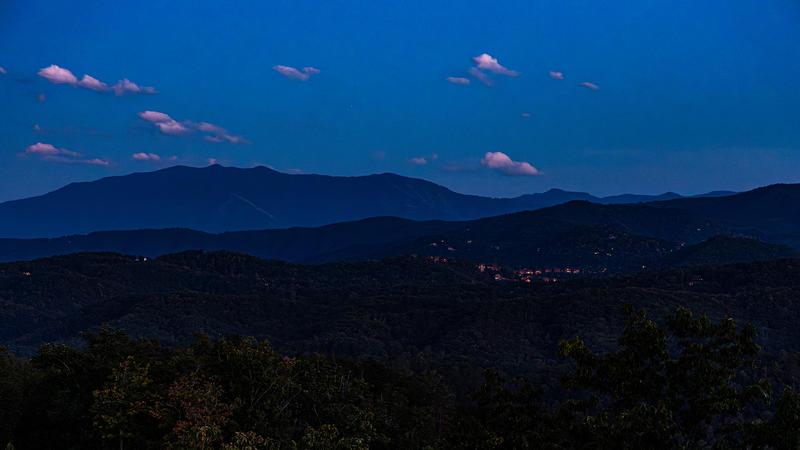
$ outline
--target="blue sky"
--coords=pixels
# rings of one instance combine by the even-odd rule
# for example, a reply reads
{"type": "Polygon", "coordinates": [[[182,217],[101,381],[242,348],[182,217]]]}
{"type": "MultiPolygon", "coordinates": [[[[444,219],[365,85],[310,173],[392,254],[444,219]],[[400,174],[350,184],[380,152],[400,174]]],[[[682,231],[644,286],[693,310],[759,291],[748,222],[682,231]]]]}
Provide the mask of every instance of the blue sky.
{"type": "Polygon", "coordinates": [[[739,190],[770,183],[800,181],[800,5],[794,0],[687,0],[413,1],[115,1],[3,0],[0,9],[0,113],[0,201],[39,194],[71,182],[183,164],[201,166],[213,158],[223,164],[246,167],[261,164],[281,170],[340,175],[392,172],[429,179],[461,192],[508,197],[557,187],[596,193],[739,190]],[[122,79],[157,89],[158,94],[97,92],[72,84],[54,84],[36,73],[54,64],[81,78],[85,73],[110,85],[122,79]],[[481,53],[489,53],[517,77],[482,69],[494,82],[490,88],[468,73],[481,53]],[[163,112],[187,131],[183,136],[168,135],[137,115],[144,111],[163,112]],[[247,142],[233,144],[197,128],[202,121],[214,124],[247,142]],[[273,69],[277,65],[320,69],[303,81],[286,76],[273,69]],[[36,142],[53,146],[43,153],[24,153],[36,142]],[[135,153],[158,154],[160,161],[132,159],[135,153]],[[469,85],[451,84],[446,77],[469,78],[469,85]],[[597,92],[578,85],[584,81],[598,85],[597,92]],[[549,77],[550,70],[563,72],[563,81],[549,77]],[[488,151],[508,159],[484,159],[488,151]],[[526,162],[536,170],[519,169],[526,162]]]}

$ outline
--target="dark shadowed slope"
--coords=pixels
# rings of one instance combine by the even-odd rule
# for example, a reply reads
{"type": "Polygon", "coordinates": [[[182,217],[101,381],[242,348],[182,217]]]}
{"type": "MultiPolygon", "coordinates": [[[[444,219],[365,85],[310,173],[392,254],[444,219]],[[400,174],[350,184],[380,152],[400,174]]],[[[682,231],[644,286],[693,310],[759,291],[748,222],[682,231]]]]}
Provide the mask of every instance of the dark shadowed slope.
{"type": "Polygon", "coordinates": [[[705,266],[735,263],[745,263],[798,257],[798,252],[786,246],[768,243],[751,238],[728,236],[716,236],[703,242],[687,246],[674,253],[664,260],[664,264],[671,266],[705,266]]]}
{"type": "Polygon", "coordinates": [[[460,194],[428,181],[389,174],[354,177],[285,174],[263,167],[240,169],[216,165],[203,168],[177,166],[157,171],[106,178],[92,182],[74,183],[46,195],[0,204],[0,237],[51,237],[100,231],[163,228],[186,228],[208,232],[217,232],[302,226],[309,227],[380,216],[391,216],[417,220],[437,220],[460,221],[552,206],[574,200],[614,203],[651,200],[662,197],[632,196],[603,199],[588,194],[554,189],[544,193],[527,195],[511,199],[499,199],[460,194]]]}
{"type": "Polygon", "coordinates": [[[464,222],[427,221],[421,222],[389,217],[375,218],[318,227],[232,232],[213,234],[183,229],[145,230],[102,232],[49,239],[0,239],[0,261],[9,261],[85,251],[106,251],[151,256],[186,250],[230,250],[266,258],[305,263],[381,258],[387,256],[416,254],[512,265],[576,265],[589,269],[620,271],[634,270],[651,265],[685,243],[695,243],[725,231],[685,211],[641,205],[602,205],[586,202],[571,202],[559,206],[464,222]]]}
{"type": "Polygon", "coordinates": [[[800,184],[776,184],[729,196],[696,198],[685,198],[661,202],[650,203],[652,206],[681,209],[701,216],[731,230],[758,237],[767,241],[786,244],[800,249],[800,184]]]}
{"type": "Polygon", "coordinates": [[[199,331],[214,337],[237,334],[266,338],[282,352],[322,352],[338,355],[380,357],[417,357],[457,364],[469,363],[478,367],[496,366],[516,372],[532,372],[557,363],[558,340],[580,335],[602,350],[612,347],[623,324],[621,311],[627,303],[658,316],[680,305],[717,318],[729,315],[754,324],[766,353],[800,350],[800,303],[800,261],[786,260],[713,268],[677,269],[620,278],[607,278],[550,284],[497,282],[471,265],[433,262],[425,258],[399,258],[375,262],[330,264],[319,266],[291,265],[234,254],[189,252],[147,261],[126,256],[106,254],[79,254],[36,261],[0,265],[0,344],[25,353],[46,341],[78,342],[79,332],[108,324],[137,336],[154,337],[167,344],[186,343],[199,331]]]}

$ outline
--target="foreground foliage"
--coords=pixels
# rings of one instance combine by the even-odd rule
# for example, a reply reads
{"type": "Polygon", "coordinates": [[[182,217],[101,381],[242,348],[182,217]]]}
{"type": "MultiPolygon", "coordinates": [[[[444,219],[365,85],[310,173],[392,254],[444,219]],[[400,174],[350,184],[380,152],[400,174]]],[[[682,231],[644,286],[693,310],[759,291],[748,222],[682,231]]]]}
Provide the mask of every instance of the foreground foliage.
{"type": "Polygon", "coordinates": [[[46,344],[28,361],[4,353],[0,359],[0,439],[19,449],[59,448],[288,449],[475,448],[487,449],[552,448],[632,449],[649,448],[754,448],[795,449],[800,445],[800,393],[773,384],[759,360],[760,352],[752,326],[739,327],[731,318],[715,322],[679,308],[659,326],[640,310],[629,309],[626,325],[613,352],[597,356],[579,337],[560,343],[560,354],[573,361],[560,386],[536,386],[525,380],[506,381],[495,369],[486,372],[484,381],[464,395],[459,380],[446,379],[432,371],[410,373],[373,360],[343,361],[320,355],[293,357],[280,355],[265,342],[235,337],[213,341],[201,336],[189,347],[166,348],[153,341],[131,339],[121,332],[104,329],[86,337],[85,349],[46,344]],[[543,397],[542,387],[558,394],[543,397]]]}

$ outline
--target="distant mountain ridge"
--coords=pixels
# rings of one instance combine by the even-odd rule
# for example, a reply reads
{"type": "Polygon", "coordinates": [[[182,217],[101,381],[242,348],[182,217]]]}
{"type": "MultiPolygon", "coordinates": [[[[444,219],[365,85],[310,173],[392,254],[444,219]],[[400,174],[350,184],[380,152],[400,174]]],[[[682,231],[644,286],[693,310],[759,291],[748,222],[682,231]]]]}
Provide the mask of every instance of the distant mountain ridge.
{"type": "Polygon", "coordinates": [[[48,239],[0,239],[0,261],[28,260],[47,256],[83,252],[113,252],[153,257],[186,250],[231,251],[296,263],[318,263],[372,259],[409,255],[433,256],[515,267],[578,267],[592,272],[615,273],[686,264],[696,261],[735,262],[795,255],[790,249],[748,239],[716,239],[698,248],[692,246],[729,231],[691,212],[642,204],[626,205],[601,205],[581,200],[552,207],[469,221],[414,221],[400,218],[380,217],[316,227],[230,232],[215,234],[185,229],[139,230],[102,232],[48,239]],[[693,250],[690,254],[681,249],[687,246],[693,250]]]}
{"type": "Polygon", "coordinates": [[[185,228],[214,233],[247,230],[296,227],[311,227],[381,216],[390,216],[416,220],[462,221],[548,207],[576,200],[583,200],[601,204],[634,203],[681,198],[678,194],[670,193],[654,196],[628,194],[602,198],[585,193],[552,189],[544,193],[523,195],[515,198],[491,198],[457,193],[431,182],[387,173],[355,177],[286,174],[263,167],[244,169],[214,165],[203,168],[176,166],[156,171],[104,178],[97,181],[74,183],[42,196],[0,203],[0,237],[33,238],[62,236],[114,230],[185,228]]]}

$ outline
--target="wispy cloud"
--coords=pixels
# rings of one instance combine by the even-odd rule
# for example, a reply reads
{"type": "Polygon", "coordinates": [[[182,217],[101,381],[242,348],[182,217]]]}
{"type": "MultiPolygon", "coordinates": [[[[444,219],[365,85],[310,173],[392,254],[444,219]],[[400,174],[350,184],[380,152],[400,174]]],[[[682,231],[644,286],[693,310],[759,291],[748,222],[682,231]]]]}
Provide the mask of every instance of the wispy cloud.
{"type": "Polygon", "coordinates": [[[183,124],[173,120],[171,121],[154,123],[159,130],[162,134],[176,136],[185,135],[190,133],[191,131],[188,127],[183,124]]]}
{"type": "Polygon", "coordinates": [[[142,119],[153,124],[161,133],[166,135],[177,136],[189,134],[191,131],[189,127],[175,120],[168,115],[161,112],[148,110],[138,113],[138,116],[142,119]]]}
{"type": "Polygon", "coordinates": [[[462,85],[468,85],[470,84],[470,80],[466,78],[462,77],[453,77],[451,76],[446,78],[447,81],[453,84],[462,85]]]}
{"type": "Polygon", "coordinates": [[[526,118],[526,119],[531,117],[531,113],[527,112],[522,112],[521,115],[522,118],[526,118]]]}
{"type": "Polygon", "coordinates": [[[35,144],[28,146],[21,155],[26,156],[30,155],[39,157],[43,161],[59,163],[74,164],[83,164],[99,166],[110,166],[111,164],[109,160],[98,158],[84,158],[81,153],[73,151],[63,148],[59,148],[51,144],[38,142],[35,144]]]}
{"type": "Polygon", "coordinates": [[[195,123],[191,121],[177,121],[167,114],[162,112],[148,110],[137,114],[140,118],[154,125],[162,134],[176,136],[188,135],[195,131],[202,133],[208,133],[202,138],[209,142],[218,143],[227,142],[233,144],[243,144],[248,142],[244,137],[230,133],[223,127],[207,122],[203,122],[195,123]]]}
{"type": "Polygon", "coordinates": [[[69,70],[54,64],[39,70],[38,75],[55,84],[67,84],[74,85],[78,83],[78,80],[73,73],[69,70]]]}
{"type": "Polygon", "coordinates": [[[127,79],[120,80],[112,86],[92,76],[85,74],[79,81],[75,75],[69,70],[56,65],[51,65],[39,70],[38,75],[55,84],[65,84],[88,89],[98,92],[102,92],[113,91],[115,95],[120,96],[128,94],[153,94],[158,93],[154,87],[146,86],[141,86],[127,79]]]}
{"type": "Polygon", "coordinates": [[[63,148],[58,148],[50,144],[38,142],[37,143],[29,146],[25,150],[25,154],[31,154],[43,156],[49,156],[62,155],[72,157],[81,157],[80,153],[71,151],[63,148]]]}
{"type": "Polygon", "coordinates": [[[0,66],[0,74],[7,74],[7,70],[2,66],[0,66]]]}
{"type": "Polygon", "coordinates": [[[128,94],[156,94],[157,90],[153,87],[149,86],[141,86],[127,79],[121,79],[111,87],[116,96],[122,96],[128,94]]]}
{"type": "Polygon", "coordinates": [[[471,67],[468,71],[469,74],[487,86],[493,86],[494,84],[493,80],[486,74],[482,71],[476,67],[471,67]]]}
{"type": "Polygon", "coordinates": [[[410,164],[418,166],[423,166],[434,161],[438,161],[438,154],[434,153],[428,155],[422,155],[413,157],[408,160],[410,164]]]}
{"type": "Polygon", "coordinates": [[[157,154],[153,153],[139,152],[140,153],[135,153],[131,156],[133,160],[142,161],[148,161],[157,162],[161,160],[161,157],[157,154]]]}
{"type": "Polygon", "coordinates": [[[302,81],[308,81],[312,75],[315,75],[320,73],[319,69],[312,67],[305,67],[301,70],[290,66],[282,65],[273,66],[273,70],[286,77],[302,81]]]}
{"type": "Polygon", "coordinates": [[[497,74],[515,77],[519,75],[519,72],[507,68],[500,64],[496,58],[487,53],[484,53],[478,56],[472,58],[478,69],[485,70],[497,74]]]}
{"type": "Polygon", "coordinates": [[[600,89],[598,85],[594,83],[590,82],[584,82],[580,83],[580,87],[581,86],[594,91],[598,91],[600,89]]]}
{"type": "Polygon", "coordinates": [[[81,80],[77,84],[82,87],[99,92],[103,92],[108,91],[109,87],[107,84],[87,74],[84,74],[81,80]]]}
{"type": "Polygon", "coordinates": [[[201,122],[195,127],[201,131],[210,133],[219,134],[225,133],[225,129],[216,125],[206,122],[201,122]]]}
{"type": "Polygon", "coordinates": [[[559,80],[564,80],[565,78],[564,74],[562,72],[558,71],[551,71],[550,70],[549,75],[552,79],[559,80]]]}
{"type": "Polygon", "coordinates": [[[481,164],[485,167],[502,173],[507,175],[516,176],[535,176],[541,174],[539,170],[527,162],[523,162],[513,161],[509,156],[502,152],[487,152],[481,160],[481,164]]]}

